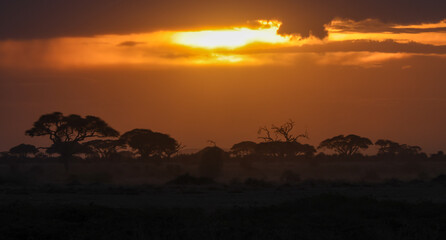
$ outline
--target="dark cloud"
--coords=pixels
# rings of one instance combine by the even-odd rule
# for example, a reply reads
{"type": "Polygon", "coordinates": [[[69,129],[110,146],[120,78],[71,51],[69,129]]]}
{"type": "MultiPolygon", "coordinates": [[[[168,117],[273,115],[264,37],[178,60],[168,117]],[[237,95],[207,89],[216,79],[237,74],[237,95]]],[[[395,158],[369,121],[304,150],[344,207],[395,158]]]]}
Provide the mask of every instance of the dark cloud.
{"type": "Polygon", "coordinates": [[[338,31],[349,32],[370,33],[374,32],[379,33],[385,32],[394,33],[414,33],[435,32],[446,32],[446,27],[415,28],[411,27],[400,27],[396,28],[394,24],[385,23],[377,19],[368,19],[360,21],[354,21],[344,19],[346,20],[341,20],[334,23],[330,26],[338,31]]]}
{"type": "Polygon", "coordinates": [[[179,29],[208,26],[221,26],[245,23],[250,20],[261,19],[278,19],[284,22],[281,32],[286,33],[297,33],[307,37],[310,32],[322,38],[326,33],[323,25],[337,17],[358,20],[370,18],[378,19],[385,23],[411,24],[425,22],[435,22],[445,18],[446,1],[436,0],[301,0],[279,0],[275,1],[267,0],[250,1],[228,0],[222,1],[192,0],[188,1],[180,0],[149,1],[139,0],[76,0],[0,0],[0,39],[17,39],[44,38],[62,36],[86,36],[98,34],[112,34],[129,33],[168,29],[179,29]]]}
{"type": "Polygon", "coordinates": [[[133,47],[138,45],[145,44],[144,42],[127,41],[126,41],[124,42],[122,42],[118,44],[118,46],[125,47],[133,47]]]}
{"type": "MultiPolygon", "coordinates": [[[[240,54],[250,54],[273,53],[317,53],[340,52],[371,52],[394,53],[432,54],[446,54],[446,46],[438,46],[413,42],[403,43],[399,43],[392,40],[379,41],[369,40],[350,40],[346,41],[333,42],[322,44],[309,44],[297,47],[276,47],[265,44],[252,44],[234,52],[240,54]]],[[[223,53],[229,53],[229,51],[220,51],[223,53]]]]}
{"type": "Polygon", "coordinates": [[[428,44],[423,44],[414,42],[404,43],[399,43],[392,40],[381,41],[359,40],[353,40],[355,41],[350,41],[334,42],[322,45],[310,45],[301,47],[300,51],[307,52],[354,52],[365,51],[372,52],[395,53],[408,53],[431,54],[446,54],[446,46],[436,46],[428,44]]]}

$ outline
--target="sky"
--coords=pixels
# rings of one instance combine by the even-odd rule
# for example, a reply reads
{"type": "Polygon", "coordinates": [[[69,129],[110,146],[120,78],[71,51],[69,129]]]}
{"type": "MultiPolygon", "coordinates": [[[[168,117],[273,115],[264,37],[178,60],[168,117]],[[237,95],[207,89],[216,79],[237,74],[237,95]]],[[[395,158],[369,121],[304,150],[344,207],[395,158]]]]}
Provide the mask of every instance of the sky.
{"type": "Polygon", "coordinates": [[[211,140],[225,148],[244,140],[260,141],[256,132],[260,126],[279,125],[291,119],[296,123],[296,133],[308,131],[310,138],[304,142],[316,145],[324,139],[341,134],[357,134],[374,140],[385,139],[420,146],[428,153],[446,149],[446,15],[446,2],[435,0],[396,0],[392,1],[324,0],[234,1],[175,0],[157,1],[129,0],[125,1],[11,0],[0,0],[0,152],[22,143],[31,143],[40,146],[48,145],[47,139],[26,137],[24,133],[40,115],[57,111],[67,114],[93,115],[102,118],[121,133],[136,128],[145,128],[170,134],[188,148],[202,148],[211,140]]]}

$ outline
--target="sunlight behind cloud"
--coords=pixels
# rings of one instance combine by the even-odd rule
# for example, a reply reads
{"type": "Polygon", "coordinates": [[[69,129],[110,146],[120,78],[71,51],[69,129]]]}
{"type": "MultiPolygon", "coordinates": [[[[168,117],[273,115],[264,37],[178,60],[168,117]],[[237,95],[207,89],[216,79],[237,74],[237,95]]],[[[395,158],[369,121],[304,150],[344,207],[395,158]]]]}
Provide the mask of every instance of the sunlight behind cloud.
{"type": "Polygon", "coordinates": [[[112,66],[133,66],[156,67],[162,66],[227,65],[241,66],[245,65],[283,65],[294,64],[298,56],[316,55],[315,62],[322,64],[372,66],[381,66],[381,63],[410,57],[416,54],[423,54],[435,57],[446,55],[446,32],[442,28],[446,21],[403,26],[385,23],[372,19],[357,21],[345,19],[335,19],[329,24],[325,25],[328,34],[326,38],[320,39],[314,36],[303,38],[299,35],[282,35],[278,33],[282,22],[258,20],[254,24],[237,25],[219,29],[213,28],[201,30],[176,31],[166,29],[162,31],[144,33],[99,35],[88,37],[70,37],[28,40],[10,40],[0,41],[0,68],[54,68],[61,69],[112,66]]]}
{"type": "Polygon", "coordinates": [[[278,31],[281,25],[281,22],[275,21],[268,21],[260,20],[257,22],[261,25],[256,29],[245,27],[239,27],[231,29],[219,30],[210,30],[190,32],[179,32],[173,35],[173,43],[193,47],[210,49],[223,48],[233,49],[257,42],[262,43],[285,43],[290,41],[291,36],[283,36],[278,34],[278,31]]]}

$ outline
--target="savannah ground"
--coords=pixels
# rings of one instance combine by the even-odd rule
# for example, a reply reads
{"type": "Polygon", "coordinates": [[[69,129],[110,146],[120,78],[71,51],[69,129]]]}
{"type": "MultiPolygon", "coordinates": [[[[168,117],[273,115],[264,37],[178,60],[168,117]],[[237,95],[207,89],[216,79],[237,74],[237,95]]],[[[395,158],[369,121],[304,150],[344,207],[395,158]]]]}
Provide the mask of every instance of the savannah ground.
{"type": "MultiPolygon", "coordinates": [[[[260,164],[252,164],[250,169],[236,161],[226,164],[222,176],[214,181],[181,174],[196,169],[195,165],[180,165],[174,162],[159,165],[141,162],[127,163],[72,163],[68,176],[61,164],[56,162],[32,163],[24,161],[13,170],[29,178],[15,179],[4,177],[0,186],[0,232],[3,239],[406,239],[441,239],[446,236],[446,177],[435,175],[443,171],[445,164],[441,162],[342,162],[299,162],[260,164]],[[300,179],[283,179],[283,173],[293,171],[300,179]],[[119,174],[130,182],[122,183],[119,174]],[[48,176],[50,170],[55,175],[48,176]]],[[[3,177],[10,170],[10,164],[2,164],[3,177]]]]}

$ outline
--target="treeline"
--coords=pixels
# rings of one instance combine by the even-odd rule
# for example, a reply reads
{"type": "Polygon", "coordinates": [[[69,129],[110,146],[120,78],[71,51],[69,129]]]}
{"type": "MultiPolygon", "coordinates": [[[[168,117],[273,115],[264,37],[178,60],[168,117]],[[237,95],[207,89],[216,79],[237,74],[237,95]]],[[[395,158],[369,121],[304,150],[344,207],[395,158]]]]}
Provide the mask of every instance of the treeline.
{"type": "Polygon", "coordinates": [[[280,158],[284,159],[289,158],[308,158],[324,160],[336,160],[334,159],[347,160],[376,159],[389,160],[446,160],[446,157],[442,151],[436,153],[429,156],[423,152],[421,147],[398,143],[390,140],[380,139],[373,143],[370,139],[352,134],[348,135],[339,135],[322,141],[317,147],[306,144],[301,144],[298,140],[301,138],[309,138],[307,133],[297,135],[293,134],[295,123],[291,120],[280,126],[262,127],[258,130],[259,138],[264,141],[260,143],[249,141],[240,142],[234,145],[231,149],[232,156],[241,157],[259,157],[280,158]],[[363,151],[374,145],[378,147],[377,155],[363,155],[363,151]],[[329,150],[331,154],[326,154],[323,150],[329,150]]]}
{"type": "Polygon", "coordinates": [[[21,144],[12,148],[7,152],[2,153],[3,157],[10,156],[24,158],[30,157],[43,158],[50,157],[56,154],[62,159],[70,159],[83,156],[88,158],[111,159],[122,159],[133,158],[137,156],[142,159],[158,159],[168,158],[177,153],[181,149],[181,145],[173,138],[166,134],[156,132],[146,129],[134,129],[121,135],[120,133],[111,127],[103,120],[94,116],[89,116],[83,117],[74,114],[66,116],[59,112],[42,115],[25,134],[30,137],[45,136],[49,138],[52,142],[51,146],[45,147],[37,147],[27,144],[21,144]]]}
{"type": "MultiPolygon", "coordinates": [[[[111,127],[103,120],[94,116],[64,115],[58,111],[53,113],[42,115],[25,134],[30,137],[47,136],[52,142],[51,146],[39,147],[27,144],[21,144],[12,148],[7,152],[2,152],[0,157],[4,159],[19,158],[35,158],[44,159],[56,156],[60,159],[65,160],[80,158],[111,160],[118,160],[137,159],[157,162],[182,155],[180,151],[183,147],[178,141],[167,134],[152,131],[148,129],[134,129],[122,134],[111,127]]],[[[322,141],[317,147],[299,142],[300,138],[308,138],[308,134],[293,134],[295,123],[291,120],[280,126],[261,127],[258,132],[261,142],[245,141],[233,145],[230,151],[225,153],[228,157],[235,158],[270,159],[337,159],[352,160],[369,158],[391,160],[446,160],[446,157],[442,151],[429,156],[418,146],[411,146],[384,139],[380,139],[373,143],[370,139],[355,135],[340,135],[322,141]],[[361,152],[373,145],[379,148],[375,156],[364,156],[361,152]],[[329,150],[331,154],[325,154],[323,150],[329,150]]],[[[203,149],[198,154],[217,148],[214,146],[203,149]]]]}

